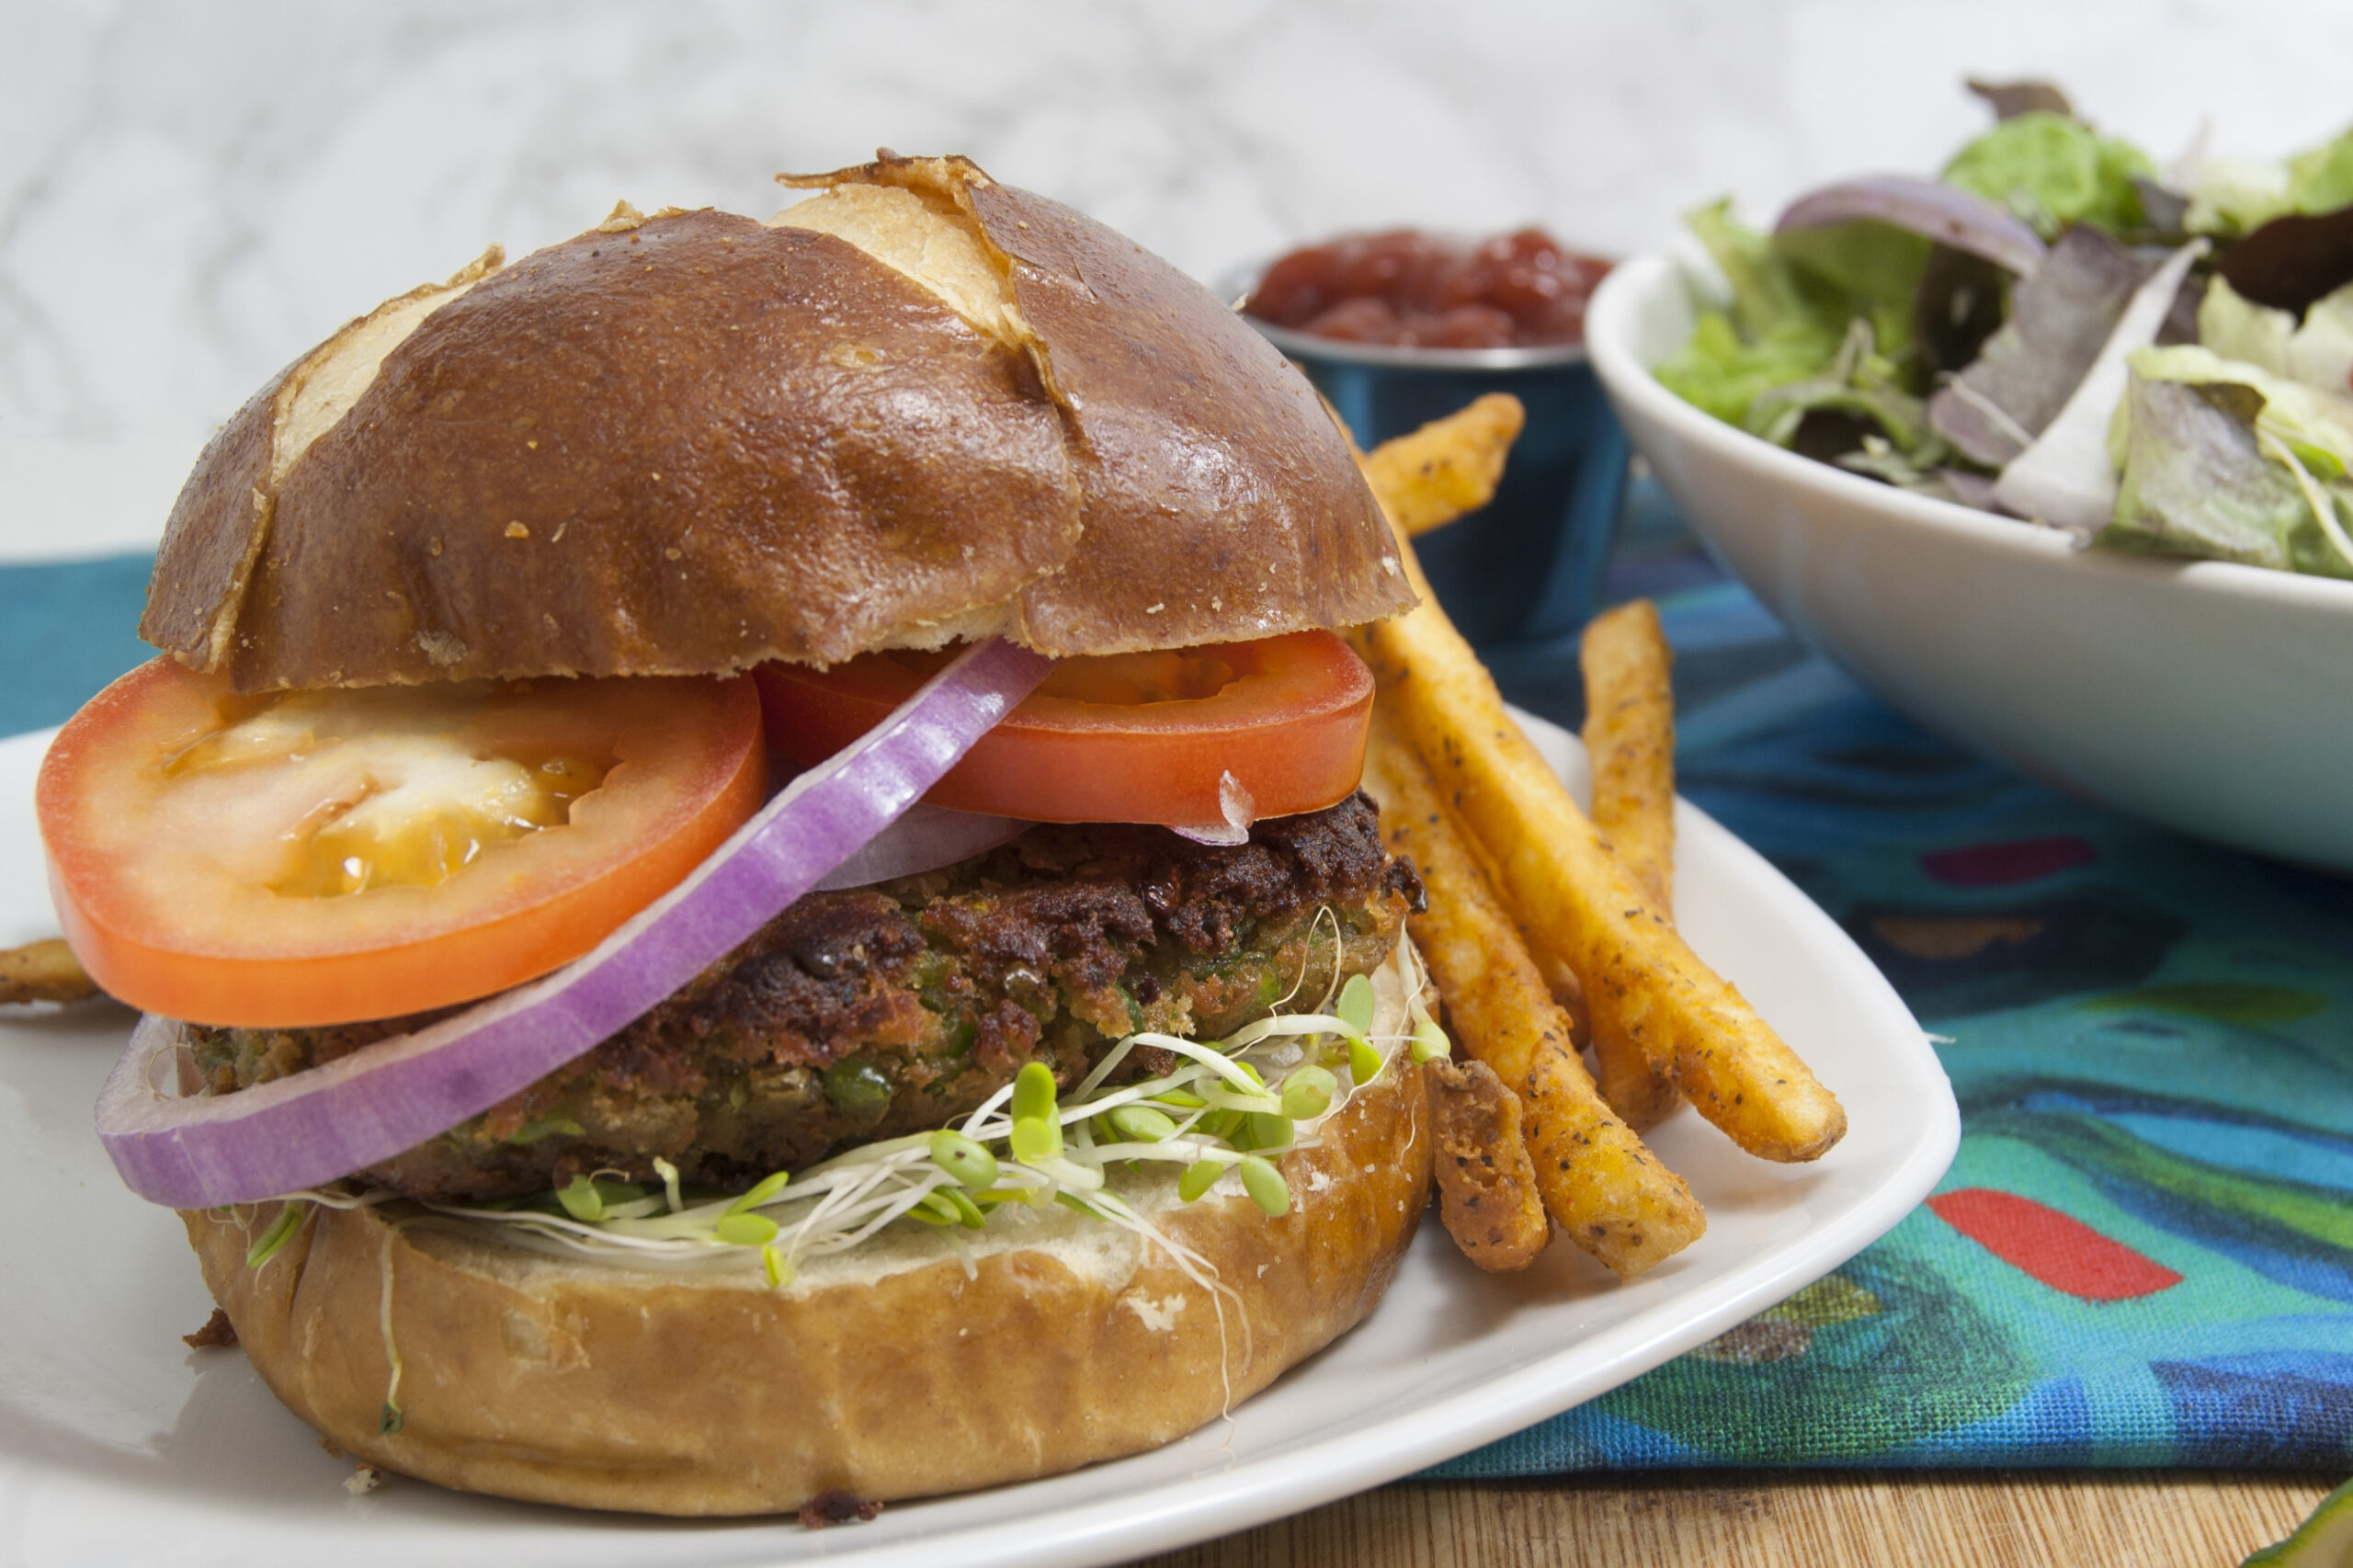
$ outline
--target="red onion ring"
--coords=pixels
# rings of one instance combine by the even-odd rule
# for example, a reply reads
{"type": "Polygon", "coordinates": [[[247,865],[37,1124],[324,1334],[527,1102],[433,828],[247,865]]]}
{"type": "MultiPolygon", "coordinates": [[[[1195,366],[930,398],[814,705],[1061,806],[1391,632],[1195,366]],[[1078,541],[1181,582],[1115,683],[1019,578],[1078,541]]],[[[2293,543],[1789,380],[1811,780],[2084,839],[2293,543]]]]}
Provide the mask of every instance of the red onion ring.
{"type": "Polygon", "coordinates": [[[954,810],[920,802],[815,883],[813,891],[823,892],[856,888],[953,865],[1002,845],[1034,824],[1025,820],[954,810]]]}
{"type": "Polygon", "coordinates": [[[1046,676],[1051,660],[995,639],[967,650],[867,735],[793,781],[686,880],[574,963],[448,1019],[280,1079],[220,1096],[165,1098],[149,1075],[180,1034],[171,1020],[144,1019],[102,1091],[97,1108],[98,1136],[127,1184],[143,1199],[182,1209],[257,1201],[331,1181],[389,1158],[495,1105],[608,1038],[736,947],[891,824],[1046,676]]]}
{"type": "Polygon", "coordinates": [[[1230,769],[1221,775],[1219,796],[1223,821],[1218,824],[1173,826],[1172,831],[1183,837],[1206,846],[1230,847],[1247,843],[1256,816],[1255,799],[1230,769]]]}
{"type": "Polygon", "coordinates": [[[1899,176],[1877,176],[1839,182],[1802,196],[1783,211],[1775,226],[1775,233],[1826,227],[1864,219],[1884,222],[1986,259],[2022,278],[2035,271],[2048,247],[2031,227],[2011,212],[1971,192],[1934,180],[1899,176]]]}

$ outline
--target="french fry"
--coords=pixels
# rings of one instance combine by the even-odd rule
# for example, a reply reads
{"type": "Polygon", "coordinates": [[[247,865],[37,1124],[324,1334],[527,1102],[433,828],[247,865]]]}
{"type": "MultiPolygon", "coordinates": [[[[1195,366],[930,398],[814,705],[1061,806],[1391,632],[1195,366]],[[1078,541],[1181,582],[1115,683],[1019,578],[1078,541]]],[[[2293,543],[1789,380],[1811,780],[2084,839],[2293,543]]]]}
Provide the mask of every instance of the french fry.
{"type": "Polygon", "coordinates": [[[1593,776],[1593,820],[1662,913],[1670,913],[1674,851],[1674,716],[1671,681],[1672,657],[1655,608],[1649,600],[1637,600],[1597,615],[1585,629],[1579,652],[1587,708],[1583,735],[1593,776]]]}
{"type": "MultiPolygon", "coordinates": [[[[1602,613],[1586,627],[1579,652],[1587,704],[1584,737],[1593,780],[1593,821],[1662,915],[1671,914],[1675,794],[1672,655],[1653,604],[1643,599],[1602,613]]],[[[1671,1073],[1657,1068],[1624,1037],[1614,1034],[1595,1042],[1603,1096],[1631,1125],[1643,1130],[1657,1123],[1683,1102],[1671,1073]]]]}
{"type": "Polygon", "coordinates": [[[0,1004],[23,1004],[36,1002],[71,1003],[98,995],[99,990],[63,940],[52,938],[9,949],[0,949],[0,1004]]]}
{"type": "Polygon", "coordinates": [[[1606,1039],[1594,1038],[1597,1078],[1604,1099],[1631,1127],[1644,1131],[1658,1124],[1686,1102],[1672,1071],[1654,1066],[1636,1043],[1618,1035],[1606,1039]]]}
{"type": "Polygon", "coordinates": [[[1540,1200],[1532,1162],[1523,1136],[1521,1101],[1485,1063],[1474,1060],[1462,1066],[1443,1056],[1424,1062],[1423,1075],[1430,1104],[1438,1157],[1435,1164],[1443,1224],[1468,1258],[1485,1272],[1514,1272],[1531,1264],[1549,1240],[1551,1226],[1540,1200]]]}
{"type": "Polygon", "coordinates": [[[1404,544],[1407,572],[1425,603],[1405,616],[1361,629],[1358,635],[1393,724],[1430,765],[1443,796],[1494,858],[1503,892],[1542,942],[1565,960],[1582,983],[1597,1052],[1634,1049],[1658,1071],[1671,1074],[1701,1113],[1752,1154],[1782,1162],[1816,1159],[1843,1135],[1846,1115],[1837,1101],[1733,987],[1700,961],[1622,865],[1506,712],[1491,677],[1437,604],[1404,544]]]}
{"type": "Polygon", "coordinates": [[[1508,449],[1524,425],[1524,409],[1518,400],[1507,393],[1488,393],[1453,414],[1383,443],[1358,459],[1367,481],[1391,521],[1409,537],[1427,532],[1488,504],[1501,480],[1508,449]]]}
{"type": "Polygon", "coordinates": [[[1521,1093],[1523,1129],[1544,1207],[1570,1239],[1624,1278],[1636,1276],[1683,1248],[1705,1231],[1705,1217],[1682,1179],[1661,1165],[1600,1098],[1574,1046],[1569,1017],[1556,1004],[1423,762],[1392,734],[1377,727],[1369,756],[1367,784],[1381,802],[1382,833],[1393,851],[1411,857],[1430,892],[1427,910],[1410,918],[1410,931],[1443,997],[1451,1030],[1466,1051],[1521,1093]]]}

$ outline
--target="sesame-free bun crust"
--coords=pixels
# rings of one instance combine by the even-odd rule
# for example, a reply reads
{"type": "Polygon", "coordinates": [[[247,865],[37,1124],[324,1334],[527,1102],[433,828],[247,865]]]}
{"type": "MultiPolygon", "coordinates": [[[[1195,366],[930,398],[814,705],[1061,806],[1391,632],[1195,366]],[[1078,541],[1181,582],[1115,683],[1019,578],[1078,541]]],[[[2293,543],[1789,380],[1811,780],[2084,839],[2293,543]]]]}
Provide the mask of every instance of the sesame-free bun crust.
{"type": "Polygon", "coordinates": [[[295,1414],[362,1461],[456,1488],[577,1506],[686,1515],[785,1512],[830,1489],[877,1501],[935,1494],[1042,1476],[1160,1446],[1216,1419],[1230,1398],[1238,1403],[1356,1324],[1379,1301],[1424,1210],[1432,1158],[1419,1074],[1388,1073],[1324,1124],[1323,1144],[1283,1157],[1293,1209],[1271,1220],[1227,1182],[1196,1205],[1177,1207],[1161,1184],[1159,1224],[1210,1262],[1227,1288],[1222,1335],[1214,1297],[1128,1233],[1061,1210],[1017,1210],[991,1223],[971,1278],[929,1233],[809,1266],[788,1290],[770,1290],[754,1268],[686,1277],[546,1256],[468,1234],[390,1227],[374,1210],[315,1211],[293,1241],[259,1271],[244,1265],[252,1237],[276,1210],[182,1212],[207,1281],[262,1378],[295,1414]],[[378,1325],[388,1267],[404,1421],[396,1434],[379,1431],[390,1368],[378,1325]]]}
{"type": "Polygon", "coordinates": [[[618,212],[597,229],[506,266],[495,250],[446,283],[412,291],[348,325],[260,391],[208,447],[173,510],[141,632],[193,669],[228,672],[240,690],[533,675],[723,674],[772,657],[829,665],[873,649],[995,633],[1057,655],[1186,645],[1377,619],[1412,604],[1392,540],[1335,426],[1302,377],[1209,292],[1102,225],[953,159],[888,159],[804,182],[827,189],[769,222],[712,211],[618,212]]]}

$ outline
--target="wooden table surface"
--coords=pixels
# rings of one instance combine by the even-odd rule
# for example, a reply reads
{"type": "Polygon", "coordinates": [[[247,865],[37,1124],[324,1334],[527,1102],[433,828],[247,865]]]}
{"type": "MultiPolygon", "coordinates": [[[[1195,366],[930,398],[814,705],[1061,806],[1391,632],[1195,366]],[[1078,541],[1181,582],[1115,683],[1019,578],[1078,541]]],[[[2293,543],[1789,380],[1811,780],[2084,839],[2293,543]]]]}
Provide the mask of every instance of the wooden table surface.
{"type": "Polygon", "coordinates": [[[1985,1474],[1720,1472],[1655,1477],[1631,1486],[1617,1476],[1525,1483],[1399,1483],[1202,1546],[1149,1560],[1150,1568],[1518,1568],[1575,1563],[1590,1568],[1844,1568],[1850,1564],[1977,1568],[2234,1568],[2248,1552],[2288,1535],[2343,1476],[2200,1472],[2009,1472],[1985,1474]]]}

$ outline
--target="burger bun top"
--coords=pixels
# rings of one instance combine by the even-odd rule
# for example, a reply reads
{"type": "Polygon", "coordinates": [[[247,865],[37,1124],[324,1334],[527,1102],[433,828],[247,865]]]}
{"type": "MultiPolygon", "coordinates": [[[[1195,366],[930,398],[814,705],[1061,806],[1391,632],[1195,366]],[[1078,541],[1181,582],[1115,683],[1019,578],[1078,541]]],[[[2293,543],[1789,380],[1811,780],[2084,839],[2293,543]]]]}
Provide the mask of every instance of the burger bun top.
{"type": "Polygon", "coordinates": [[[1302,377],[1213,295],[1120,235],[1055,201],[997,184],[967,160],[883,157],[873,165],[787,181],[823,191],[766,222],[709,210],[642,215],[624,205],[596,229],[507,265],[495,248],[444,283],[416,289],[348,324],[257,392],[214,437],[177,500],[159,554],[142,634],[194,670],[228,675],[238,690],[540,676],[730,673],[772,658],[827,665],[874,650],[995,634],[1055,656],[1194,645],[1379,619],[1412,606],[1394,541],[1353,463],[1347,440],[1302,377]]]}

